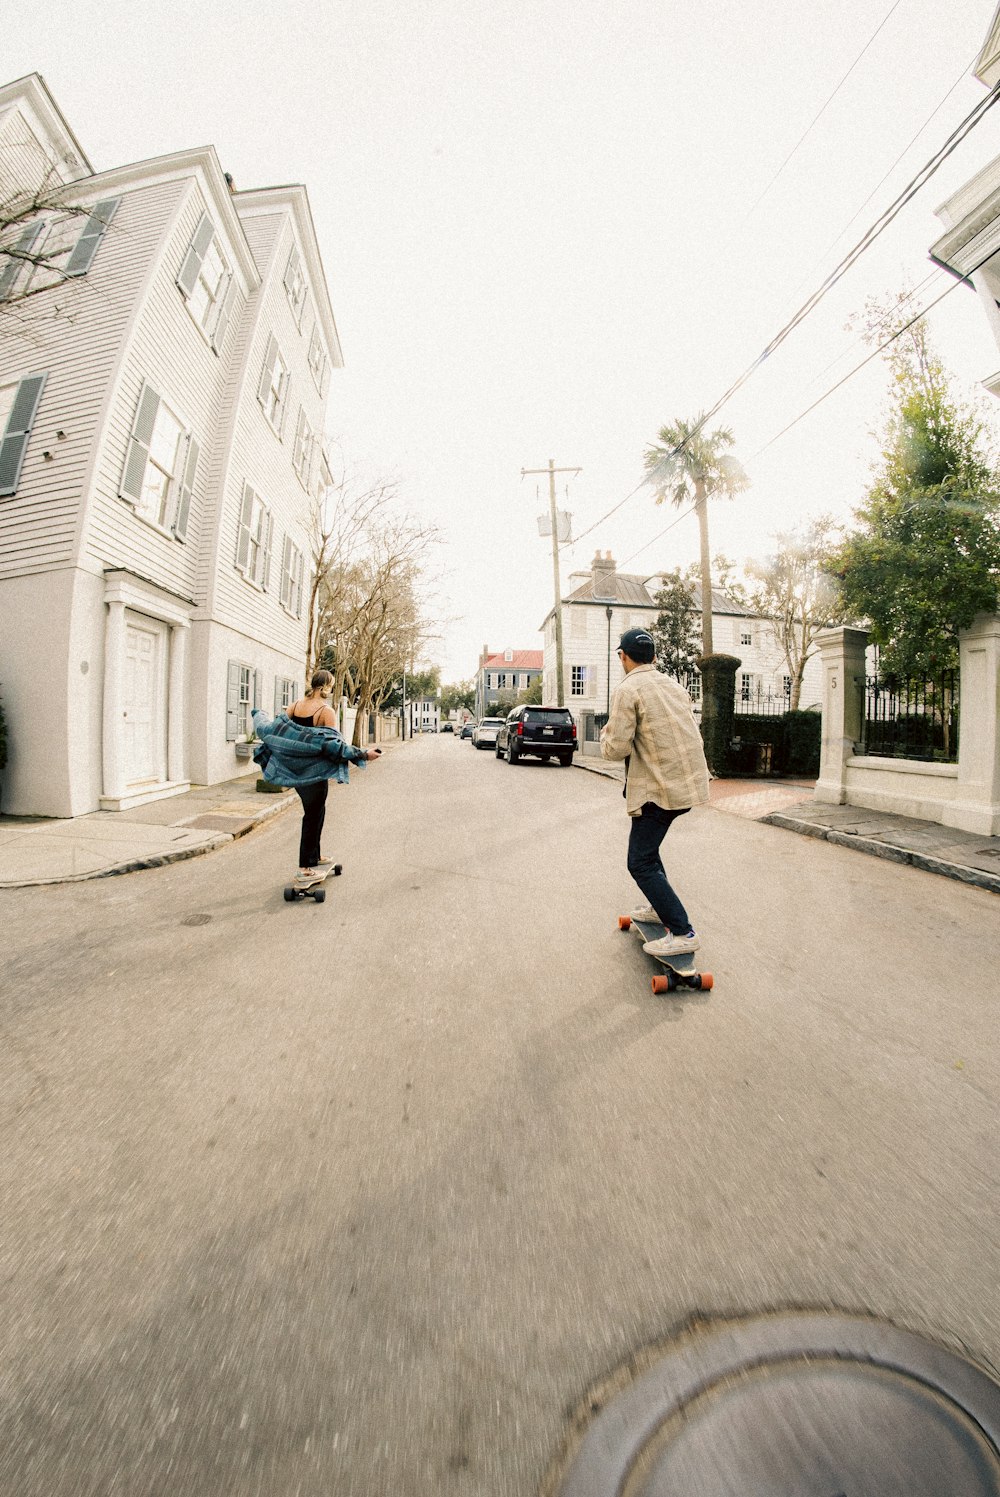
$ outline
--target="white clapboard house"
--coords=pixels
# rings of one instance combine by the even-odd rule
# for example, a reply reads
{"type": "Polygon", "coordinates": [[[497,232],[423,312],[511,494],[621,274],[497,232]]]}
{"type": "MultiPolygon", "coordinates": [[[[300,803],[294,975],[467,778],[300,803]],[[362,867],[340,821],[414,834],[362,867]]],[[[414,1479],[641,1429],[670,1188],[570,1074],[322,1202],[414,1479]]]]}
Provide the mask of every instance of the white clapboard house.
{"type": "Polygon", "coordinates": [[[330,369],[343,361],[306,193],[300,185],[237,192],[210,146],[95,172],[39,75],[32,75],[0,89],[0,200],[46,181],[42,209],[5,236],[0,261],[0,695],[8,727],[9,761],[1,786],[4,812],[61,816],[117,809],[232,777],[244,768],[233,748],[251,730],[250,707],[281,708],[302,686],[306,633],[309,505],[327,477],[321,442],[330,369]]]}

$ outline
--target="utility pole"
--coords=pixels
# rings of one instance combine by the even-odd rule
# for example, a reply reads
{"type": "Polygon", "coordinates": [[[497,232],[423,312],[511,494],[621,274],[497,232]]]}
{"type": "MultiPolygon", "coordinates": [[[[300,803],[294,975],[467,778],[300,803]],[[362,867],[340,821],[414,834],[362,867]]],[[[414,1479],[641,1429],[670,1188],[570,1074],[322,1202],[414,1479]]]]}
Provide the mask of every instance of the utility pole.
{"type": "Polygon", "coordinates": [[[559,548],[555,479],[557,473],[577,475],[582,472],[582,468],[556,468],[551,457],[545,470],[521,470],[521,477],[538,475],[547,473],[549,477],[549,490],[552,545],[557,675],[557,706],[564,706],[564,680],[561,596],[558,547],[559,548]]]}

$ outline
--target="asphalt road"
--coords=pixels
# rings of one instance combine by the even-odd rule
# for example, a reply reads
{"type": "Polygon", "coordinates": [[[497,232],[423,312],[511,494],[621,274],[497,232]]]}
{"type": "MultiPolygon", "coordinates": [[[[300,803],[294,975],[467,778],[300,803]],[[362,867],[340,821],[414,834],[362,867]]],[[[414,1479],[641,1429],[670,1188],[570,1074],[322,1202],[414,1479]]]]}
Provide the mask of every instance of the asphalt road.
{"type": "Polygon", "coordinates": [[[996,896],[705,808],[677,822],[667,840],[668,865],[701,933],[714,992],[654,999],[648,958],[614,918],[637,901],[623,864],[628,823],[617,786],[595,775],[532,763],[510,767],[445,735],[398,747],[332,795],[325,850],[346,864],[323,905],[283,903],[281,887],[296,862],[298,817],[290,813],[218,854],[121,878],[0,893],[4,942],[0,1086],[0,1492],[18,1497],[426,1497],[427,1493],[528,1497],[556,1459],[587,1390],[690,1317],[804,1304],[868,1311],[1000,1363],[997,1007],[1000,934],[996,896]]]}

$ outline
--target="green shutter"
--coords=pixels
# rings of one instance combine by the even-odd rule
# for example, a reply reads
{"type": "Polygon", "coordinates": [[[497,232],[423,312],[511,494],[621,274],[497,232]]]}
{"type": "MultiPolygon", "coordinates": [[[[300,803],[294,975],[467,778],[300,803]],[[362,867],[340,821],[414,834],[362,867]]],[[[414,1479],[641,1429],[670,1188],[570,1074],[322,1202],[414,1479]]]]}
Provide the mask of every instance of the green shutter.
{"type": "Polygon", "coordinates": [[[32,248],[43,228],[43,220],[38,220],[23,229],[16,242],[11,247],[14,253],[7,256],[7,261],[0,275],[0,301],[10,299],[25,263],[23,258],[32,248]]]}
{"type": "Polygon", "coordinates": [[[144,382],[141,389],[119,489],[119,495],[136,503],[140,500],[152,435],[161,398],[151,386],[144,382]]]}
{"type": "Polygon", "coordinates": [[[180,272],[176,282],[186,297],[190,297],[194,289],[203,260],[214,235],[213,225],[208,213],[203,213],[196,227],[194,235],[188,249],[180,272]]]}
{"type": "Polygon", "coordinates": [[[175,536],[183,540],[186,535],[195,475],[199,456],[199,445],[193,436],[189,435],[186,458],[176,517],[173,528],[175,536]]]}
{"type": "Polygon", "coordinates": [[[12,495],[16,492],[30,434],[46,377],[45,373],[28,376],[20,381],[0,445],[0,496],[12,495]]]}
{"type": "Polygon", "coordinates": [[[64,274],[68,277],[83,275],[89,270],[101,241],[119,205],[120,199],[116,198],[99,201],[89,216],[81,234],[68,260],[64,274]]]}
{"type": "Polygon", "coordinates": [[[254,492],[249,485],[245,485],[240,518],[236,556],[236,564],[239,569],[245,572],[248,564],[250,539],[250,524],[252,515],[254,499],[254,492]]]}
{"type": "Polygon", "coordinates": [[[239,662],[229,661],[228,668],[226,710],[226,741],[233,741],[237,738],[240,679],[241,666],[239,662]]]}

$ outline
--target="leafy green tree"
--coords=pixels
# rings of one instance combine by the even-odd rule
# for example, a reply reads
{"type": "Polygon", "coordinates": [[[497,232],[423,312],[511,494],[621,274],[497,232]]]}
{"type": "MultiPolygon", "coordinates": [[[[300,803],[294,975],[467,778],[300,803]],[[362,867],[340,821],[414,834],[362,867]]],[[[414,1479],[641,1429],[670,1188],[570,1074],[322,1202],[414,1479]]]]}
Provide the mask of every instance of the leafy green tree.
{"type": "Polygon", "coordinates": [[[791,680],[789,710],[798,711],[805,665],[814,652],[815,635],[823,628],[844,621],[843,603],[828,570],[843,535],[830,516],[821,516],[799,531],[777,534],[777,552],[762,561],[748,561],[745,569],[754,582],[744,600],[751,611],[770,620],[785,657],[791,680]]]}
{"type": "MultiPolygon", "coordinates": [[[[925,322],[918,318],[890,347],[887,359],[893,374],[893,400],[880,464],[864,504],[856,511],[857,527],[830,562],[848,615],[868,620],[872,637],[880,646],[883,670],[901,677],[931,676],[958,664],[958,634],[979,611],[996,612],[1000,577],[1000,511],[997,493],[997,473],[986,450],[983,418],[952,395],[944,368],[930,345],[925,322]]],[[[870,337],[883,336],[886,321],[905,319],[908,303],[906,293],[885,309],[870,303],[869,318],[880,313],[879,332],[870,329],[870,337]]]]}
{"type": "Polygon", "coordinates": [[[709,497],[733,497],[749,487],[749,480],[741,465],[728,450],[735,440],[729,428],[719,428],[710,434],[702,430],[703,416],[691,421],[679,419],[660,428],[657,442],[645,449],[644,464],[648,482],[653,486],[658,504],[668,501],[678,509],[693,504],[698,517],[700,540],[700,580],[702,596],[702,654],[713,654],[712,623],[712,575],[707,511],[709,497]]]}
{"type": "Polygon", "coordinates": [[[663,585],[653,597],[658,613],[650,629],[656,646],[656,661],[658,669],[686,685],[696,670],[701,643],[698,622],[698,611],[695,604],[690,581],[678,569],[663,576],[663,585]]]}
{"type": "Polygon", "coordinates": [[[540,672],[532,681],[530,685],[522,690],[517,697],[516,705],[538,706],[542,704],[543,685],[542,676],[540,672]]]}
{"type": "Polygon", "coordinates": [[[441,691],[441,716],[443,721],[453,712],[474,711],[475,705],[475,684],[470,679],[456,684],[444,686],[441,691]]]}

